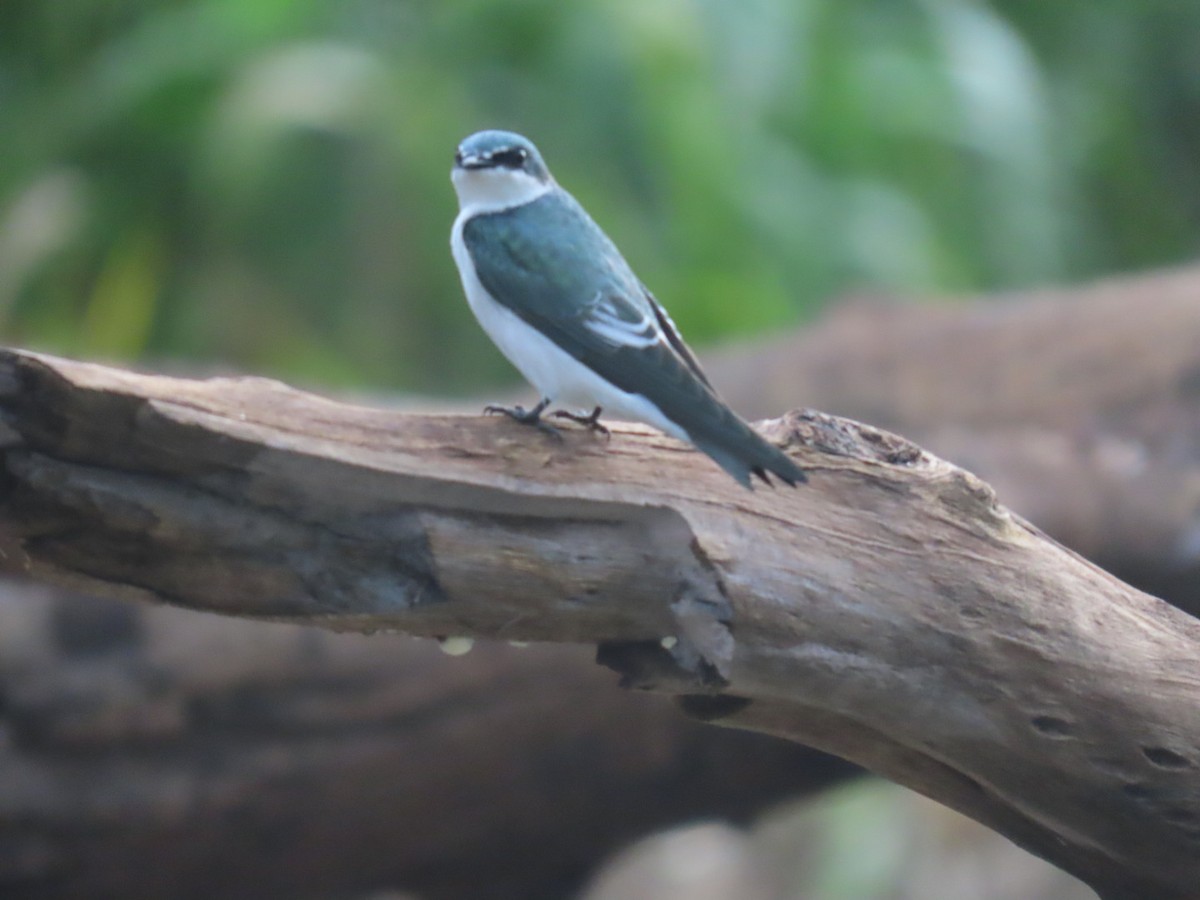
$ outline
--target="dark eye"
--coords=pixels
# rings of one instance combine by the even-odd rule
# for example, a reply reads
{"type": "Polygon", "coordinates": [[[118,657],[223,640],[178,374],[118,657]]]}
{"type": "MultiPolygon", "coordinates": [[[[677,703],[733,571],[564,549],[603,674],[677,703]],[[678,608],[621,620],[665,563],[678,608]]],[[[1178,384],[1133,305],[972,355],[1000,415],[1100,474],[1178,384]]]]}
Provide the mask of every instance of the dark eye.
{"type": "Polygon", "coordinates": [[[507,168],[516,169],[522,168],[528,157],[527,151],[523,148],[515,147],[496,152],[492,156],[492,160],[494,164],[507,168]]]}

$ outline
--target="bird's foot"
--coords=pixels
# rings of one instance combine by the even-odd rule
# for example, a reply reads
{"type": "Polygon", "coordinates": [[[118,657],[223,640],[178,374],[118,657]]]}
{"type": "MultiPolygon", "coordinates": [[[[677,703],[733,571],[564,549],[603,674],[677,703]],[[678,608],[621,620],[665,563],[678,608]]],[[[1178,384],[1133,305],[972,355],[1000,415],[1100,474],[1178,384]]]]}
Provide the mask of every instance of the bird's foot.
{"type": "Polygon", "coordinates": [[[590,415],[579,415],[566,410],[557,410],[552,414],[557,418],[565,418],[588,427],[594,433],[598,433],[607,438],[611,437],[611,431],[598,420],[603,410],[600,406],[596,406],[590,415]]]}
{"type": "Polygon", "coordinates": [[[561,431],[541,418],[541,415],[549,404],[549,399],[544,399],[531,409],[527,410],[519,405],[508,407],[497,405],[489,405],[484,408],[484,414],[502,413],[520,424],[535,426],[539,430],[559,440],[563,439],[561,431]]]}

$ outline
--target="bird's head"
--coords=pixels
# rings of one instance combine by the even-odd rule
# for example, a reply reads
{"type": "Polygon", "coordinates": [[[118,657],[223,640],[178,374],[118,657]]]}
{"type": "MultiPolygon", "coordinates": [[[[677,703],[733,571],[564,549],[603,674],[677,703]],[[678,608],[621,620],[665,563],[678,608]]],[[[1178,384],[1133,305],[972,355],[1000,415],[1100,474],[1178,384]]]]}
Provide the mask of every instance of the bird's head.
{"type": "Polygon", "coordinates": [[[464,140],[457,149],[452,177],[462,208],[472,207],[481,211],[500,209],[523,204],[550,190],[554,185],[554,181],[535,145],[526,138],[516,133],[497,130],[488,130],[475,133],[464,140]]]}

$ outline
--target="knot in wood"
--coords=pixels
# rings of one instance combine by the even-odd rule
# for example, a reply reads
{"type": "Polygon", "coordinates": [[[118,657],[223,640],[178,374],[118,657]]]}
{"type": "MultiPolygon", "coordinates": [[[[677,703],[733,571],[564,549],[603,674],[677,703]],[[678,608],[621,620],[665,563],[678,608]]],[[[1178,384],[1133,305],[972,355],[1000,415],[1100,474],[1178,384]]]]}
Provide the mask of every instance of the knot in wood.
{"type": "Polygon", "coordinates": [[[932,458],[918,446],[905,438],[888,431],[845,418],[806,408],[802,408],[788,413],[778,419],[765,423],[764,430],[768,436],[788,446],[797,445],[808,447],[833,455],[906,467],[912,467],[929,464],[932,458]]]}

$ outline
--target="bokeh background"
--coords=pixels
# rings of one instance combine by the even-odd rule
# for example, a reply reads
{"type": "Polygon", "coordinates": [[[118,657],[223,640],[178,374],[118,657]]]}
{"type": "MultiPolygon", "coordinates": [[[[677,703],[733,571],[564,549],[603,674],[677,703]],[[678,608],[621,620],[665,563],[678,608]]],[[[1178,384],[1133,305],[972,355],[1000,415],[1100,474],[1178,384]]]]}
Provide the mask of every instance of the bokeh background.
{"type": "Polygon", "coordinates": [[[1171,0],[744,0],[575,0],[446,0],[5,0],[0,5],[0,335],[9,342],[91,357],[216,365],[325,386],[465,395],[512,374],[470,319],[446,245],[456,205],[447,177],[455,143],[481,126],[518,129],[537,140],[558,178],[586,204],[697,345],[802,323],[846,291],[929,297],[1067,281],[1192,257],[1200,231],[1200,6],[1171,0]]]}
{"type": "MultiPolygon", "coordinates": [[[[936,302],[1190,260],[1200,245],[1200,4],[1165,0],[571,0],[3,0],[0,4],[0,340],[66,354],[196,371],[241,370],[324,388],[467,396],[514,376],[469,315],[447,247],[456,204],[447,176],[456,142],[484,126],[517,129],[536,140],[558,178],[610,233],[695,346],[801,325],[847,294],[866,292],[936,302]]],[[[912,853],[894,837],[918,817],[889,790],[859,786],[820,821],[843,848],[802,897],[934,896],[895,886],[912,853]]]]}

